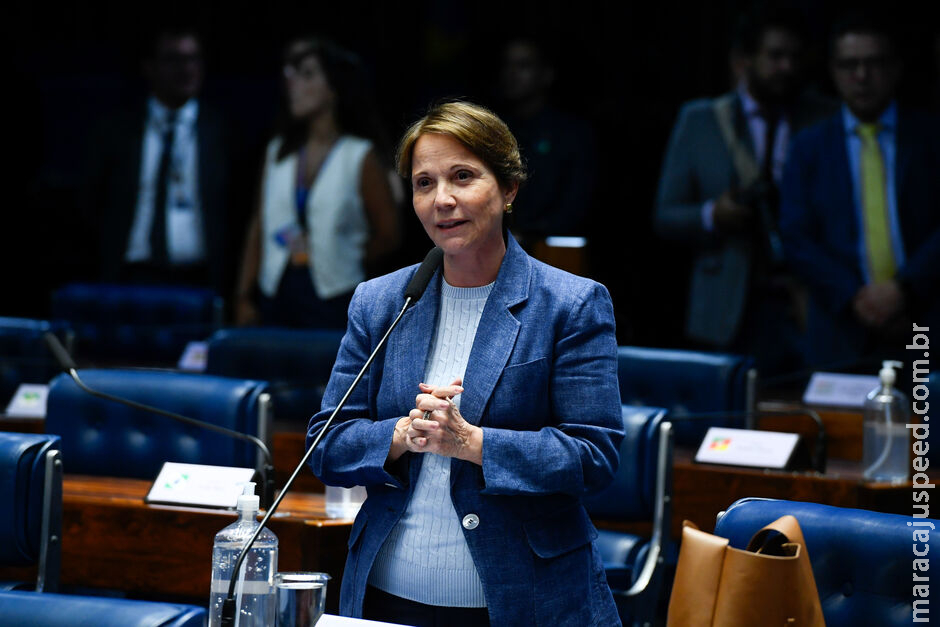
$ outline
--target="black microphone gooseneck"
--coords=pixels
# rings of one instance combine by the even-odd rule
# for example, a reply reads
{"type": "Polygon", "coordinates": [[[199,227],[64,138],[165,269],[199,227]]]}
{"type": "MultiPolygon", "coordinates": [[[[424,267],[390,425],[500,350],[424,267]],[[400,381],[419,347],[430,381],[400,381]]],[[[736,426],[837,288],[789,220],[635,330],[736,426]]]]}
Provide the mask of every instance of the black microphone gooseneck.
{"type": "Polygon", "coordinates": [[[368,369],[407,309],[420,299],[434,273],[443,261],[443,251],[435,246],[429,252],[405,289],[405,301],[400,311],[363,366],[321,429],[273,503],[267,510],[260,523],[241,551],[234,565],[227,595],[223,603],[221,615],[221,626],[230,627],[234,625],[236,609],[235,592],[236,583],[241,566],[254,542],[260,534],[299,474],[308,461],[313,451],[368,369]]]}
{"type": "Polygon", "coordinates": [[[58,339],[52,332],[46,332],[43,336],[44,340],[60,366],[82,390],[94,396],[144,411],[167,417],[189,425],[223,434],[241,440],[251,442],[260,450],[264,458],[264,467],[263,488],[261,497],[262,503],[269,503],[273,500],[275,476],[272,456],[269,449],[260,438],[224,427],[178,414],[99,391],[87,386],[80,378],[77,373],[77,367],[71,356],[58,339]]]}

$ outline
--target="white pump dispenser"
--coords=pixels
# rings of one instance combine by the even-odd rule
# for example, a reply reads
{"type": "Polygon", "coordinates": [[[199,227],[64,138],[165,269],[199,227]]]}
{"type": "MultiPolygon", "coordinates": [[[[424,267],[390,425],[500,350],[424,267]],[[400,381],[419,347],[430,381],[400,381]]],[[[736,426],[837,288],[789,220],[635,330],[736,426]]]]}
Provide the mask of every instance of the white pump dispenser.
{"type": "MultiPolygon", "coordinates": [[[[275,624],[276,596],[274,577],[277,571],[278,540],[271,530],[264,528],[252,546],[240,568],[236,585],[236,602],[237,606],[236,627],[268,627],[275,624]]],[[[213,551],[212,572],[209,609],[209,627],[221,626],[221,612],[238,555],[260,524],[258,518],[260,499],[255,493],[255,483],[248,481],[237,501],[238,520],[216,534],[213,551]]]]}
{"type": "Polygon", "coordinates": [[[254,511],[256,516],[260,506],[260,497],[255,494],[255,482],[246,482],[243,489],[243,493],[237,497],[237,509],[240,514],[245,511],[254,511]]]}
{"type": "Polygon", "coordinates": [[[885,360],[879,373],[880,385],[869,393],[864,405],[863,466],[863,476],[868,481],[904,482],[908,479],[910,471],[909,457],[910,453],[909,436],[905,426],[908,421],[909,405],[906,398],[895,386],[897,380],[895,369],[903,367],[901,361],[885,360]]]}

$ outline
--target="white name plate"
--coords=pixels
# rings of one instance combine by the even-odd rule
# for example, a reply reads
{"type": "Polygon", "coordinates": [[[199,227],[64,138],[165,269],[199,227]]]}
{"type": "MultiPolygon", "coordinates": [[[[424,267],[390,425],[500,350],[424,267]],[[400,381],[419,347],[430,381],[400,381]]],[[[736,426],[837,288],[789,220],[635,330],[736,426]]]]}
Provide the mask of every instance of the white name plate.
{"type": "Polygon", "coordinates": [[[177,365],[177,369],[189,372],[204,372],[207,366],[208,350],[208,342],[202,341],[190,341],[186,345],[177,365]]]}
{"type": "Polygon", "coordinates": [[[20,384],[11,400],[6,408],[7,417],[36,418],[44,418],[46,414],[48,391],[48,385],[40,384],[20,384]]]}
{"type": "Polygon", "coordinates": [[[812,376],[804,393],[803,404],[855,408],[862,408],[868,394],[875,388],[879,386],[879,377],[872,375],[858,375],[820,372],[816,372],[812,376]]]}
{"type": "Polygon", "coordinates": [[[799,441],[799,434],[726,428],[710,427],[695,456],[695,462],[777,469],[784,469],[789,462],[799,441]]]}
{"type": "Polygon", "coordinates": [[[152,503],[227,508],[236,508],[238,496],[242,494],[245,483],[250,482],[255,472],[254,469],[205,465],[165,462],[144,501],[152,503]]]}

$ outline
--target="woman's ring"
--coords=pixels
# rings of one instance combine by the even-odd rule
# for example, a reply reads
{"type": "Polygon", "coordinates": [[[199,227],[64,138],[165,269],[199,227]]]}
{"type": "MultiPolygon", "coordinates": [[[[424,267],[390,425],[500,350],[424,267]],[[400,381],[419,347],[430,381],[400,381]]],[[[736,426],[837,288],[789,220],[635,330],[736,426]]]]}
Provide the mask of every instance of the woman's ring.
{"type": "Polygon", "coordinates": [[[430,417],[432,412],[431,410],[427,410],[424,412],[423,419],[426,420],[430,420],[430,417]]]}

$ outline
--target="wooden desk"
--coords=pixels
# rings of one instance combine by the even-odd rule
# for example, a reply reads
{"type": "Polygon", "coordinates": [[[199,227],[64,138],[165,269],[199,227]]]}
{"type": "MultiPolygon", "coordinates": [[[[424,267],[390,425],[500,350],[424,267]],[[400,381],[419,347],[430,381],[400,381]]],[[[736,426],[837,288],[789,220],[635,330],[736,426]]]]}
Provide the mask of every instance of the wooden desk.
{"type": "Polygon", "coordinates": [[[672,536],[677,539],[681,533],[681,525],[684,518],[693,521],[703,530],[711,532],[714,528],[716,515],[741,497],[761,497],[813,502],[832,505],[911,515],[911,484],[866,483],[862,481],[860,462],[830,459],[825,476],[810,472],[775,471],[726,466],[698,464],[693,461],[694,450],[676,450],[674,455],[672,536]]]}
{"type": "MultiPolygon", "coordinates": [[[[179,596],[204,604],[208,596],[213,535],[235,518],[233,513],[207,509],[147,505],[142,502],[150,481],[83,477],[67,477],[64,488],[63,584],[118,588],[136,596],[179,596]],[[189,547],[188,554],[172,548],[189,547]]],[[[810,472],[781,472],[693,463],[693,451],[676,450],[673,471],[674,488],[672,534],[678,539],[683,518],[691,520],[708,532],[713,529],[716,515],[740,497],[763,497],[814,502],[905,514],[910,514],[910,487],[861,482],[860,455],[861,416],[846,412],[821,413],[830,436],[828,469],[824,477],[810,472]]],[[[298,480],[298,491],[286,496],[271,527],[280,540],[279,570],[322,570],[334,576],[327,604],[335,612],[350,525],[325,518],[322,485],[308,472],[298,480]]],[[[303,455],[304,434],[298,431],[273,434],[273,450],[280,486],[303,455]]],[[[815,435],[815,426],[811,421],[769,416],[761,426],[767,429],[774,420],[785,430],[815,435]]],[[[597,521],[599,526],[649,535],[650,525],[597,521]]]]}
{"type": "MultiPolygon", "coordinates": [[[[810,407],[820,416],[825,429],[828,460],[836,459],[860,461],[862,457],[863,444],[862,440],[863,436],[862,413],[857,410],[817,407],[810,407]]],[[[810,443],[814,442],[817,434],[817,428],[814,422],[806,416],[788,415],[782,414],[760,416],[757,428],[767,430],[797,433],[804,437],[810,443]]],[[[803,407],[800,403],[780,401],[764,401],[758,404],[757,411],[783,412],[803,407]]]]}
{"type": "MultiPolygon", "coordinates": [[[[64,586],[81,586],[122,590],[133,598],[180,600],[202,605],[208,604],[213,539],[216,533],[236,519],[235,513],[211,509],[147,504],[143,500],[152,482],[144,480],[74,476],[66,476],[63,488],[63,532],[61,581],[64,586]]],[[[332,577],[327,602],[328,611],[338,612],[339,588],[346,556],[351,521],[337,521],[326,518],[322,494],[292,493],[285,497],[269,526],[279,539],[278,571],[302,570],[328,572],[332,577]]],[[[1,569],[0,579],[16,577],[12,569],[1,569]]]]}
{"type": "Polygon", "coordinates": [[[6,432],[29,433],[41,434],[45,432],[44,427],[44,418],[33,418],[13,417],[0,413],[0,431],[6,432]]]}

